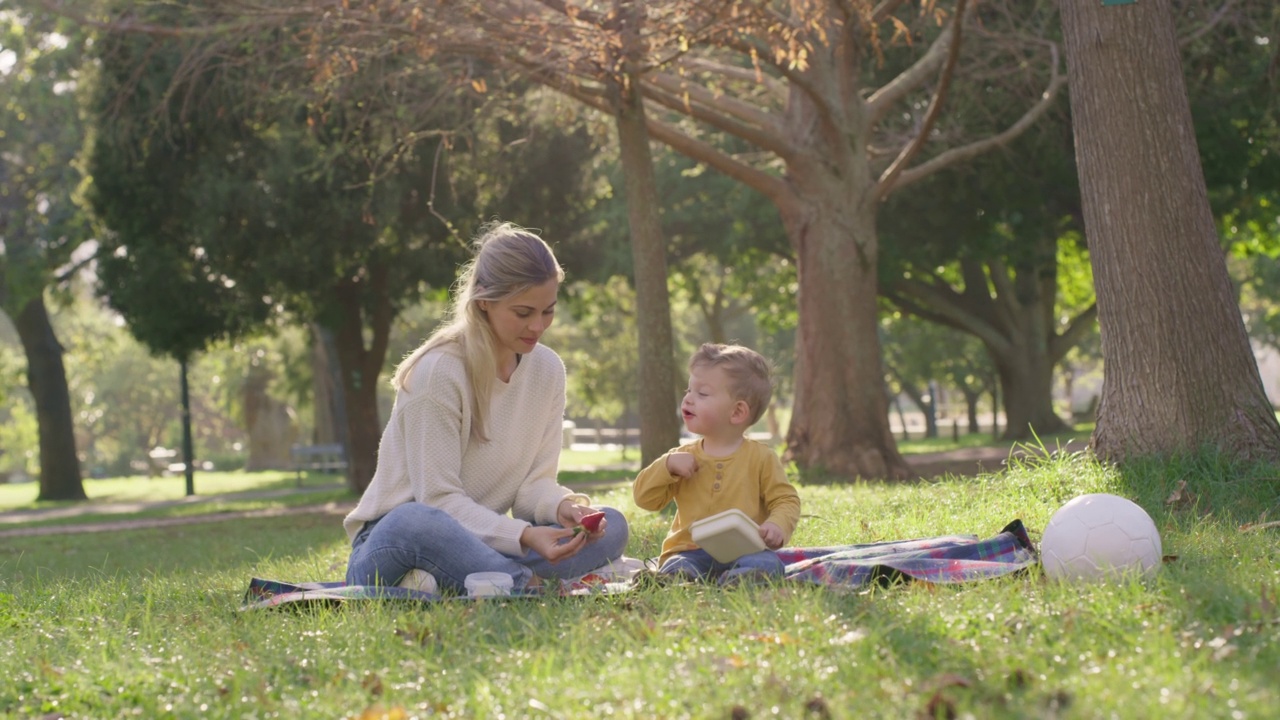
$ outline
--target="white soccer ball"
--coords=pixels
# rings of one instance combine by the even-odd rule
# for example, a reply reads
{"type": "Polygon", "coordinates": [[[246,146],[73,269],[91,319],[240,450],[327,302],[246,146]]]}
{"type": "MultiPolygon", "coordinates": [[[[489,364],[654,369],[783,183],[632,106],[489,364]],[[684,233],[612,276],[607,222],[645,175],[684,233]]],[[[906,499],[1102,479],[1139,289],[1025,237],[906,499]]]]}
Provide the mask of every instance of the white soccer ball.
{"type": "Polygon", "coordinates": [[[1151,576],[1159,568],[1162,557],[1162,546],[1159,532],[1147,512],[1130,500],[1114,495],[1100,493],[1081,495],[1071,500],[1054,513],[1044,531],[1040,545],[1041,559],[1045,575],[1052,579],[1069,580],[1087,580],[1119,576],[1133,571],[1151,576]]]}

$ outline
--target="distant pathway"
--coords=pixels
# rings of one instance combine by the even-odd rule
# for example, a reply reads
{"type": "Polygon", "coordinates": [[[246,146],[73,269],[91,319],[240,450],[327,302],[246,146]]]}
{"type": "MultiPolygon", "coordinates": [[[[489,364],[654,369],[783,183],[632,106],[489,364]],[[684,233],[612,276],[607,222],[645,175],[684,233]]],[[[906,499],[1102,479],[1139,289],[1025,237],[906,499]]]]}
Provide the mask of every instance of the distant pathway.
{"type": "MultiPolygon", "coordinates": [[[[95,515],[129,515],[147,510],[220,501],[263,499],[308,492],[330,491],[343,487],[337,484],[304,488],[248,492],[209,496],[196,496],[175,500],[148,502],[91,502],[55,508],[0,511],[0,538],[156,528],[248,518],[275,517],[308,514],[346,515],[355,505],[355,500],[254,510],[218,512],[178,517],[150,518],[123,518],[119,520],[95,520],[91,522],[23,527],[27,523],[95,515]]],[[[931,478],[945,475],[972,476],[1001,470],[1011,455],[1025,455],[1025,451],[1006,448],[979,447],[905,456],[919,478],[931,478]]],[[[586,490],[608,490],[624,486],[630,479],[624,477],[619,480],[574,484],[575,488],[586,490]]],[[[1087,448],[1087,440],[1069,442],[1057,451],[1074,452],[1087,448]]]]}

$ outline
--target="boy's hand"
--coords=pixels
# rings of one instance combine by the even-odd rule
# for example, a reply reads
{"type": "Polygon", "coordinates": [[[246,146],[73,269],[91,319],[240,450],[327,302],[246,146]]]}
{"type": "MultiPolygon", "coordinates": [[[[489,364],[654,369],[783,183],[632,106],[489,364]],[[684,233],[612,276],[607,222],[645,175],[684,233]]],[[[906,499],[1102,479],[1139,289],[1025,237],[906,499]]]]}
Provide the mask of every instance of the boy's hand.
{"type": "Polygon", "coordinates": [[[668,454],[666,461],[666,467],[669,473],[674,476],[686,479],[691,477],[696,473],[698,466],[695,456],[691,453],[683,452],[677,452],[668,454]]]}
{"type": "Polygon", "coordinates": [[[776,550],[782,546],[786,539],[784,533],[780,527],[771,522],[765,522],[759,526],[759,533],[762,539],[768,548],[776,550]]]}

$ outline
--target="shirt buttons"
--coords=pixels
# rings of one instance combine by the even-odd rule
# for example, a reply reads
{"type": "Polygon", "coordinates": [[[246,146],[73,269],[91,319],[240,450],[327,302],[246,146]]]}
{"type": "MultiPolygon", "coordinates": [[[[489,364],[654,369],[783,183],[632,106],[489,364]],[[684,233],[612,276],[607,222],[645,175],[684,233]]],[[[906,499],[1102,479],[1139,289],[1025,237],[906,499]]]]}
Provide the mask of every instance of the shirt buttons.
{"type": "Polygon", "coordinates": [[[717,482],[713,484],[713,490],[719,490],[721,486],[719,482],[717,482]]]}

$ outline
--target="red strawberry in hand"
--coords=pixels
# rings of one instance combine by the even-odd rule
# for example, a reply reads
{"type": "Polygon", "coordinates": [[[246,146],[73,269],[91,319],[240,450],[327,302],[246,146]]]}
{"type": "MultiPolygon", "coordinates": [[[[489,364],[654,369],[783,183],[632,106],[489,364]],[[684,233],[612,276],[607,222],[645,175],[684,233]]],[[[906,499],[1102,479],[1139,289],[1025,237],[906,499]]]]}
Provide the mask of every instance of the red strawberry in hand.
{"type": "Polygon", "coordinates": [[[580,520],[580,525],[574,528],[575,533],[584,531],[593,533],[598,531],[601,523],[605,517],[605,512],[596,512],[583,516],[580,520]]]}

